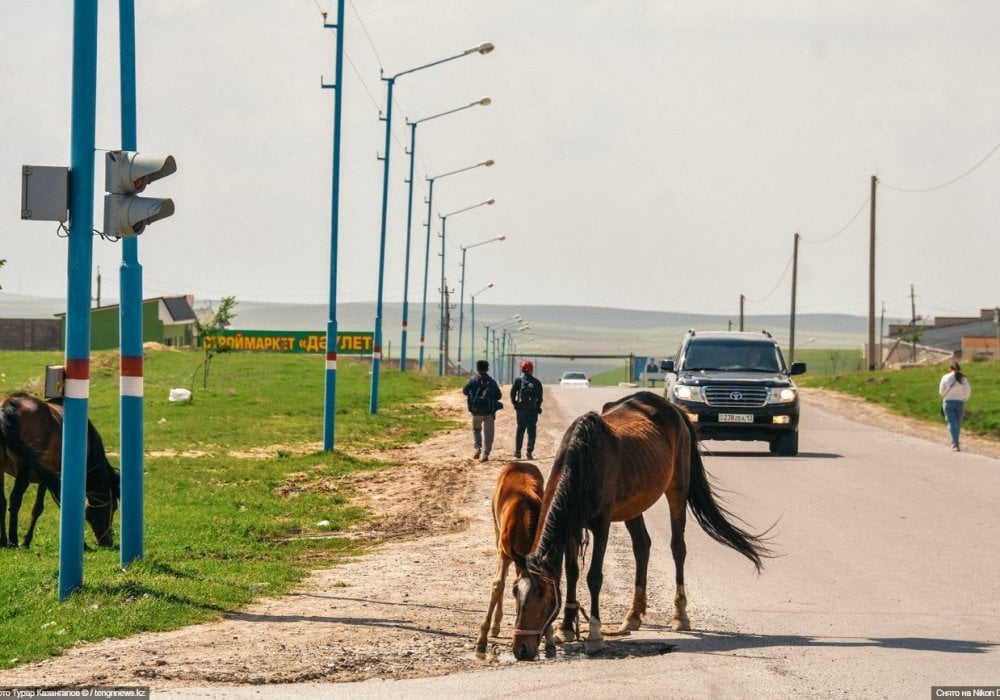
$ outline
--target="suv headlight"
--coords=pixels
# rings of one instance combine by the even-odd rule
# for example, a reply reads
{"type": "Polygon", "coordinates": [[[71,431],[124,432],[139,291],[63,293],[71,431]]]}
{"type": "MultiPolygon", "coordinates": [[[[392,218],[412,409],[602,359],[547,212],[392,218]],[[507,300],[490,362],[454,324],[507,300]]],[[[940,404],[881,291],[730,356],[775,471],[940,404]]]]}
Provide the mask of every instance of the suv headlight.
{"type": "Polygon", "coordinates": [[[704,402],[704,398],[701,391],[701,388],[697,386],[676,384],[672,388],[675,397],[679,400],[693,402],[704,402]]]}
{"type": "Polygon", "coordinates": [[[791,403],[795,401],[797,397],[797,391],[795,387],[773,388],[769,394],[768,403],[775,404],[791,403]]]}

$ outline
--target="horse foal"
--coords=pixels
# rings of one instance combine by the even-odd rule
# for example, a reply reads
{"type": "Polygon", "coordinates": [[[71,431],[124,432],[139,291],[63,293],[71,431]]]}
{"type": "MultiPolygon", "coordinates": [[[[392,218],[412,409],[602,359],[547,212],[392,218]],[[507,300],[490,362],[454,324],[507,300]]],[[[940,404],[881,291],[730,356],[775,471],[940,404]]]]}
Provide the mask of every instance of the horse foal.
{"type": "MultiPolygon", "coordinates": [[[[506,577],[510,563],[514,562],[517,575],[521,575],[525,565],[525,557],[532,549],[538,524],[543,494],[543,477],[539,469],[533,464],[525,462],[510,462],[501,468],[497,478],[492,500],[492,508],[497,554],[497,570],[492,586],[490,603],[476,643],[476,654],[485,654],[487,645],[487,635],[498,637],[503,614],[502,600],[506,577]]],[[[551,629],[545,630],[548,651],[551,646],[551,629]]]]}

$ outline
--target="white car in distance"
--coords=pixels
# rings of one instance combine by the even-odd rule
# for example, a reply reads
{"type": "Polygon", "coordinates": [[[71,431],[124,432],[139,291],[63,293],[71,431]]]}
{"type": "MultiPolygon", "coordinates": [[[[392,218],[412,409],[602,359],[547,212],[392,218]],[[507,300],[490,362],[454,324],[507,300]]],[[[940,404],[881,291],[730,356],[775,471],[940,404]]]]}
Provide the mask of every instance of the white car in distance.
{"type": "Polygon", "coordinates": [[[576,371],[567,371],[562,376],[559,382],[561,386],[568,386],[589,387],[590,383],[590,380],[584,372],[576,371]]]}

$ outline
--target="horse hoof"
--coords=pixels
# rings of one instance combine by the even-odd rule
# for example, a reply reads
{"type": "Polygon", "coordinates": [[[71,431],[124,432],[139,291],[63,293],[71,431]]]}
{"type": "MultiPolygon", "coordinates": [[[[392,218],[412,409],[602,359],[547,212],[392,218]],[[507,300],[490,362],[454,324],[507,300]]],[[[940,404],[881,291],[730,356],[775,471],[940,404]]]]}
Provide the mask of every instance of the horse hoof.
{"type": "Polygon", "coordinates": [[[690,621],[686,616],[682,618],[675,618],[672,623],[671,629],[675,632],[683,631],[687,631],[691,629],[690,621]]]}
{"type": "Polygon", "coordinates": [[[558,644],[562,644],[575,641],[576,637],[575,632],[570,629],[559,629],[554,634],[554,642],[558,644]]]}
{"type": "Polygon", "coordinates": [[[550,642],[545,645],[545,654],[546,658],[552,658],[556,656],[556,648],[555,643],[550,642]]]}
{"type": "Polygon", "coordinates": [[[593,655],[598,653],[605,649],[606,645],[603,639],[587,639],[584,643],[584,650],[586,655],[593,655]]]}
{"type": "Polygon", "coordinates": [[[625,634],[631,631],[635,631],[640,629],[642,621],[641,618],[630,618],[623,621],[618,633],[625,634]]]}
{"type": "Polygon", "coordinates": [[[500,627],[498,626],[490,630],[490,636],[494,638],[495,638],[499,637],[500,631],[500,627]]]}

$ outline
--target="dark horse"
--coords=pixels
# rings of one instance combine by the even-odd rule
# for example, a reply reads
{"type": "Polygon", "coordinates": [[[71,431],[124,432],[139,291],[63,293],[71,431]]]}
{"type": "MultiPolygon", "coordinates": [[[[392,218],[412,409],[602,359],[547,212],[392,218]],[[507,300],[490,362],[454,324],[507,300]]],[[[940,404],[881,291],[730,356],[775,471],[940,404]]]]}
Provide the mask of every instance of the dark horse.
{"type": "Polygon", "coordinates": [[[644,525],[643,513],[666,494],[671,520],[671,549],[675,565],[674,631],[689,629],[684,581],[686,507],[690,506],[694,517],[710,537],[748,557],[760,572],[763,557],[769,554],[760,535],[751,535],[730,522],[731,515],[716,503],[698,449],[696,434],[686,416],[660,396],[650,392],[640,392],[605,405],[600,415],[592,411],[574,420],[564,436],[549,477],[542,507],[543,525],[522,574],[515,583],[516,621],[513,643],[514,656],[521,661],[536,657],[541,634],[559,613],[559,573],[565,557],[567,594],[563,620],[556,634],[568,642],[574,638],[573,623],[577,613],[576,586],[580,571],[576,557],[584,527],[593,532],[593,551],[587,582],[592,602],[585,651],[592,654],[605,646],[600,628],[599,595],[603,580],[602,570],[611,522],[624,521],[631,537],[636,564],[634,598],[620,630],[638,629],[646,609],[646,576],[651,541],[644,525]]]}
{"type": "MultiPolygon", "coordinates": [[[[61,492],[61,478],[63,408],[56,403],[49,403],[27,394],[14,394],[0,403],[0,546],[18,547],[17,518],[24,495],[30,483],[38,483],[38,491],[29,527],[22,544],[26,547],[30,545],[36,523],[43,510],[45,492],[50,491],[58,506],[61,492]],[[10,496],[10,518],[9,533],[4,526],[3,515],[5,508],[3,481],[4,472],[14,477],[14,484],[10,496]]],[[[102,438],[89,420],[86,462],[86,499],[85,516],[101,546],[114,546],[112,519],[120,497],[120,474],[108,462],[102,438]]]]}

